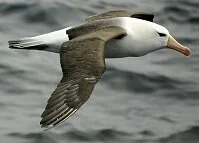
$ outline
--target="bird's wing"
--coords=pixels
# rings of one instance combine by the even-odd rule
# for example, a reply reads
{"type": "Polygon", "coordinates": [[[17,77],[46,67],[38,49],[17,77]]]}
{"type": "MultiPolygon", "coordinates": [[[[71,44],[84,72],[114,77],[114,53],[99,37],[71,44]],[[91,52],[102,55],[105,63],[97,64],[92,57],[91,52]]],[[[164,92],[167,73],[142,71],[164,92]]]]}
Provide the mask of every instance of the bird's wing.
{"type": "Polygon", "coordinates": [[[123,28],[119,27],[111,26],[86,35],[84,35],[64,43],[62,46],[60,53],[60,58],[63,75],[62,79],[55,90],[52,94],[48,101],[46,108],[42,115],[41,114],[42,119],[40,123],[42,127],[44,127],[48,129],[53,127],[61,123],[75,113],[89,98],[92,92],[95,85],[98,81],[102,75],[105,70],[104,48],[107,41],[127,32],[123,28]]]}
{"type": "Polygon", "coordinates": [[[137,18],[153,22],[154,16],[154,14],[144,13],[133,13],[132,11],[122,10],[116,10],[112,11],[109,11],[99,14],[91,16],[90,16],[84,20],[87,22],[89,22],[97,20],[110,18],[119,17],[128,17],[137,18]]]}

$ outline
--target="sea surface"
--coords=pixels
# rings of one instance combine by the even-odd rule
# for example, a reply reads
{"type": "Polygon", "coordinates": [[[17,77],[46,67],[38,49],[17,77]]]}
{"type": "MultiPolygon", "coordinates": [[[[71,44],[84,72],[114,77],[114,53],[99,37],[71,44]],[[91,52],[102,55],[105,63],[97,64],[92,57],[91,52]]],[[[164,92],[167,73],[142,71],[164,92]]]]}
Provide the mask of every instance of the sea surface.
{"type": "Polygon", "coordinates": [[[199,0],[1,0],[0,3],[0,105],[0,143],[78,143],[82,142],[105,143],[199,143],[199,0]],[[14,50],[8,48],[7,40],[37,35],[61,29],[73,25],[77,25],[83,22],[85,18],[91,15],[106,11],[116,9],[125,9],[132,10],[136,12],[150,12],[155,13],[155,22],[166,27],[177,40],[191,49],[193,53],[191,57],[186,57],[172,50],[160,50],[138,58],[129,58],[106,60],[107,70],[104,74],[101,81],[97,84],[93,93],[89,101],[70,118],[61,125],[48,131],[44,131],[40,127],[39,123],[41,119],[40,116],[44,109],[47,101],[59,82],[62,76],[59,58],[59,54],[39,51],[14,50]]]}

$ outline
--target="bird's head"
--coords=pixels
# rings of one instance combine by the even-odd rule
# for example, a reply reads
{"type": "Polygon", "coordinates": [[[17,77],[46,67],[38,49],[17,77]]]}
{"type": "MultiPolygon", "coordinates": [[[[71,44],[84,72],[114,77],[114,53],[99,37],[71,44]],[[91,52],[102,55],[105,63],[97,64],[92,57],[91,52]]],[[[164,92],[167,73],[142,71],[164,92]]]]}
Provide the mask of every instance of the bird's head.
{"type": "Polygon", "coordinates": [[[160,49],[167,48],[175,50],[187,56],[191,55],[191,50],[177,42],[170,34],[168,30],[164,27],[158,24],[151,22],[143,20],[138,19],[134,19],[131,24],[128,24],[129,30],[128,29],[129,33],[128,34],[132,36],[130,37],[134,37],[131,40],[133,45],[129,45],[130,48],[131,46],[132,55],[137,56],[142,56],[144,55],[160,49]]]}
{"type": "Polygon", "coordinates": [[[153,27],[152,27],[154,31],[155,32],[157,33],[156,38],[157,36],[157,41],[158,39],[161,43],[163,48],[167,48],[175,50],[185,55],[186,56],[190,56],[191,54],[191,50],[188,48],[182,45],[173,38],[170,34],[168,30],[164,27],[160,25],[156,24],[155,23],[153,27]]]}

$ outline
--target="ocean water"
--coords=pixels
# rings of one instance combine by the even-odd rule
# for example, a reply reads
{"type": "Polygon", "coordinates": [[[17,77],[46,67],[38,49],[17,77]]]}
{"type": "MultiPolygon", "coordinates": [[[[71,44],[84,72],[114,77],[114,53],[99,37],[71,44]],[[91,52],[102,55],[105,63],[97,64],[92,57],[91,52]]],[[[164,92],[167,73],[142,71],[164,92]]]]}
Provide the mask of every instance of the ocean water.
{"type": "Polygon", "coordinates": [[[63,143],[67,142],[72,143],[86,142],[105,143],[199,143],[199,137],[199,58],[199,0],[193,0],[121,0],[27,0],[1,0],[0,5],[0,98],[0,142],[31,143],[63,143]],[[87,16],[114,9],[124,9],[133,10],[139,12],[151,12],[155,13],[155,17],[154,21],[166,27],[177,40],[191,49],[193,53],[191,57],[186,57],[172,50],[162,50],[151,53],[143,57],[106,60],[107,70],[103,76],[101,81],[97,84],[93,93],[89,101],[70,118],[61,125],[48,131],[43,131],[39,126],[40,116],[44,109],[48,99],[62,77],[58,54],[38,51],[13,50],[8,48],[7,40],[30,36],[34,36],[82,23],[87,16]]]}

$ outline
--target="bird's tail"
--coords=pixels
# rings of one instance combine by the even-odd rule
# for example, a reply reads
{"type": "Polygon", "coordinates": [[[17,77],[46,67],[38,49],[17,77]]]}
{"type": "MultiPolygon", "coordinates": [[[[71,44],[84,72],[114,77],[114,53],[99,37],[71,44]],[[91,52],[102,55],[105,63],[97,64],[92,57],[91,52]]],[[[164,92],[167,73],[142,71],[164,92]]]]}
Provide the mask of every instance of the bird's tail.
{"type": "Polygon", "coordinates": [[[47,48],[49,46],[43,42],[38,40],[37,38],[31,37],[26,37],[28,38],[24,38],[16,40],[12,40],[8,41],[9,45],[9,48],[16,49],[21,49],[36,50],[43,50],[47,48]]]}
{"type": "Polygon", "coordinates": [[[59,53],[61,48],[61,44],[62,46],[63,42],[65,42],[69,40],[67,33],[66,35],[66,30],[70,29],[70,27],[56,31],[44,34],[33,37],[28,37],[16,40],[12,40],[8,41],[9,45],[9,48],[16,49],[20,49],[37,50],[42,50],[57,53],[59,53]]]}

